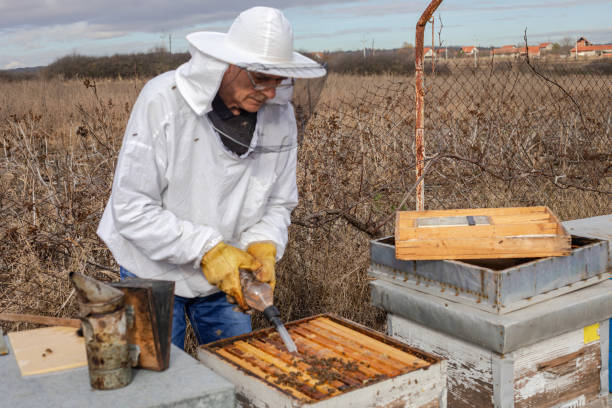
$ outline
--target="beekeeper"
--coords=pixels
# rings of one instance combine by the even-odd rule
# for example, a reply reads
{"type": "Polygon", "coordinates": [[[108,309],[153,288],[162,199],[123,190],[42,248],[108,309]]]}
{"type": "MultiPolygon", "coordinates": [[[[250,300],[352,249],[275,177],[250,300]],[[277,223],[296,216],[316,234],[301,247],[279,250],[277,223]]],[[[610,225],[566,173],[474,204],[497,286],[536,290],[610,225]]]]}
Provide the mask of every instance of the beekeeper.
{"type": "Polygon", "coordinates": [[[297,132],[293,108],[290,102],[293,78],[312,78],[325,75],[325,69],[314,61],[293,51],[293,32],[290,24],[278,9],[255,7],[242,12],[233,23],[227,33],[198,32],[187,35],[191,59],[176,70],[165,73],[149,81],[144,87],[134,105],[125,133],[116,168],[111,195],[97,231],[121,267],[122,279],[128,276],[175,281],[175,291],[172,342],[183,349],[187,314],[200,344],[251,331],[250,315],[235,310],[225,295],[246,310],[239,279],[239,268],[253,271],[259,280],[275,285],[275,262],[282,257],[288,238],[287,233],[291,212],[297,204],[296,171],[297,132]]]}

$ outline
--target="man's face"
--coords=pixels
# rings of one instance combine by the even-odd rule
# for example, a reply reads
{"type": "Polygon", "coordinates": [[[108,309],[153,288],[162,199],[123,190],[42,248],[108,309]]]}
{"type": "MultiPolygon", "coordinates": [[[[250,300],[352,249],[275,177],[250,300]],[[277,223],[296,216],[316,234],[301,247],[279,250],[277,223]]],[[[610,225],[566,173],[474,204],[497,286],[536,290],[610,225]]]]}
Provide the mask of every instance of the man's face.
{"type": "Polygon", "coordinates": [[[254,72],[247,73],[247,71],[236,66],[230,65],[224,75],[218,92],[220,97],[229,109],[235,114],[239,114],[241,109],[252,113],[257,112],[268,99],[274,98],[276,91],[275,86],[278,85],[283,78],[281,77],[254,72]],[[260,90],[254,88],[254,82],[257,87],[260,83],[265,88],[260,90]]]}

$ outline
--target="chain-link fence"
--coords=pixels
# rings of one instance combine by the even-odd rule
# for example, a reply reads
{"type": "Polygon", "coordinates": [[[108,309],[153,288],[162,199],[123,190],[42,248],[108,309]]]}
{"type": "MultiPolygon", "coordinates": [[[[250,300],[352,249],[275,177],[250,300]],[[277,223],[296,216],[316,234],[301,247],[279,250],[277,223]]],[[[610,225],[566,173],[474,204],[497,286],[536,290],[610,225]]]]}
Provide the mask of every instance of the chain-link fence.
{"type": "MultiPolygon", "coordinates": [[[[426,59],[425,130],[426,151],[425,208],[451,208],[548,205],[562,220],[612,213],[612,61],[600,60],[572,62],[517,59],[458,58],[450,60],[436,60],[434,71],[426,59]]],[[[0,248],[0,312],[29,313],[61,317],[75,315],[74,299],[67,281],[68,271],[79,271],[103,280],[118,280],[117,265],[94,233],[110,190],[116,156],[130,108],[143,81],[116,81],[84,85],[77,81],[67,81],[0,84],[3,108],[0,112],[0,248]]],[[[393,233],[395,210],[414,208],[415,155],[414,148],[415,102],[413,77],[389,74],[369,76],[330,74],[316,109],[300,135],[298,176],[300,203],[294,214],[288,249],[278,268],[277,302],[286,320],[324,312],[333,312],[379,329],[383,323],[382,312],[369,306],[367,269],[369,239],[393,233]]],[[[21,324],[1,322],[5,331],[26,327],[21,324]]]]}
{"type": "MultiPolygon", "coordinates": [[[[612,213],[612,62],[569,63],[515,59],[497,61],[480,58],[475,67],[473,58],[437,61],[433,75],[430,61],[426,60],[425,99],[425,207],[431,209],[547,205],[563,220],[612,213]]],[[[289,293],[319,293],[316,297],[283,298],[286,310],[307,311],[311,314],[331,310],[378,328],[383,322],[381,312],[368,306],[368,239],[393,234],[396,209],[413,210],[415,206],[415,111],[414,78],[389,75],[368,76],[333,76],[329,78],[316,118],[310,122],[300,151],[299,172],[301,202],[294,215],[291,239],[292,249],[287,256],[288,271],[299,272],[283,279],[281,287],[290,287],[289,293]]]]}

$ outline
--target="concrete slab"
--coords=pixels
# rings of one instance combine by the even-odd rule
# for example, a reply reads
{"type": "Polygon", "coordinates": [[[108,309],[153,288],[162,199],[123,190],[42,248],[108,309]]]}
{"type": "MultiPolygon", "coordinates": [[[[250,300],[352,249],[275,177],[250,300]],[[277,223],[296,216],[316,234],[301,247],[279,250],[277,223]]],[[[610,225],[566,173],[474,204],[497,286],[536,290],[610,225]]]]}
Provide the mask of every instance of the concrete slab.
{"type": "Polygon", "coordinates": [[[490,313],[462,304],[380,280],[376,280],[371,283],[371,301],[373,305],[380,307],[388,312],[424,325],[431,328],[496,352],[503,354],[557,335],[581,328],[594,323],[609,319],[612,314],[612,280],[607,280],[595,285],[542,302],[533,306],[503,315],[490,313]]]}
{"type": "Polygon", "coordinates": [[[5,356],[0,356],[0,405],[10,407],[74,407],[82,408],[131,407],[135,408],[162,407],[184,408],[193,407],[202,408],[215,407],[230,408],[235,406],[235,390],[233,385],[175,346],[172,346],[169,368],[162,372],[143,370],[134,370],[134,378],[131,384],[121,389],[104,391],[94,390],[90,387],[87,367],[50,374],[27,377],[22,377],[12,352],[5,356]]]}

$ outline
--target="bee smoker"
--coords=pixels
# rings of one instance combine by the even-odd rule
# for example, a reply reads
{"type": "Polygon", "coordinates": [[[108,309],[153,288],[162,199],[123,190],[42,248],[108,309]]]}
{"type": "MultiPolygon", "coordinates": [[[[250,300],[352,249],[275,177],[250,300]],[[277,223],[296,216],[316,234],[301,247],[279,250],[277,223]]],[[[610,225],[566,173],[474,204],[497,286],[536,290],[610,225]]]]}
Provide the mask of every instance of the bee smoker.
{"type": "Polygon", "coordinates": [[[85,338],[91,386],[96,389],[106,390],[120,388],[128,385],[131,381],[133,367],[157,371],[163,371],[169,367],[174,295],[174,282],[170,281],[134,278],[129,278],[123,281],[106,284],[81,274],[72,272],[69,277],[78,295],[83,334],[85,338]]]}
{"type": "Polygon", "coordinates": [[[108,390],[126,387],[132,380],[132,367],[138,359],[138,352],[130,354],[130,349],[127,339],[128,328],[133,322],[133,310],[126,307],[124,293],[120,290],[79,273],[71,272],[69,277],[76,291],[79,301],[81,325],[85,341],[91,387],[100,390],[108,390]]]}

